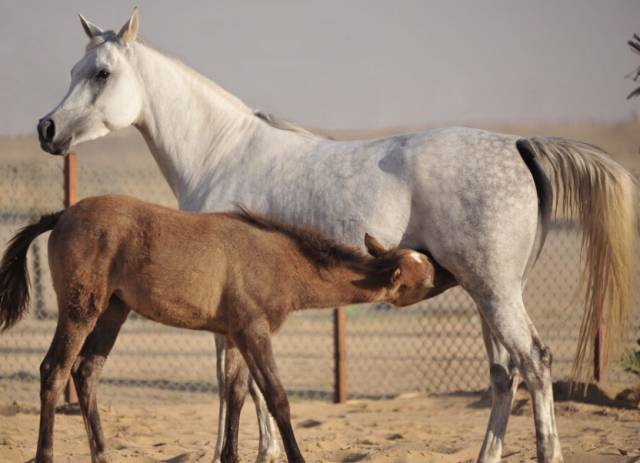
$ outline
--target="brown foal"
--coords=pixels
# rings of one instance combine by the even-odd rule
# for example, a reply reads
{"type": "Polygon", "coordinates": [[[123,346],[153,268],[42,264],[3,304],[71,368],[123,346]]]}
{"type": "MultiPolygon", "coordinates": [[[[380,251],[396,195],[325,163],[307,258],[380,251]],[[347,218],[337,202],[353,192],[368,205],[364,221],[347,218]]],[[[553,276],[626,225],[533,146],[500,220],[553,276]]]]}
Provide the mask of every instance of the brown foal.
{"type": "Polygon", "coordinates": [[[227,336],[227,437],[221,457],[226,462],[237,461],[239,415],[246,394],[249,372],[257,383],[278,426],[289,462],[304,462],[294,436],[286,392],[277,375],[270,338],[293,310],[383,300],[402,307],[434,295],[455,284],[450,274],[416,251],[405,249],[386,250],[368,234],[364,239],[371,256],[324,238],[312,230],[296,228],[244,211],[229,213],[199,214],[176,211],[125,197],[105,196],[83,200],[68,210],[48,215],[17,233],[11,241],[0,264],[0,328],[7,329],[19,320],[28,306],[29,282],[26,259],[29,244],[40,234],[53,229],[49,239],[49,265],[59,307],[58,322],[53,341],[41,365],[41,413],[36,463],[53,462],[53,427],[56,402],[70,372],[76,385],[94,463],[107,461],[96,398],[96,386],[102,368],[121,327],[132,310],[152,320],[171,326],[222,333],[227,336]]]}

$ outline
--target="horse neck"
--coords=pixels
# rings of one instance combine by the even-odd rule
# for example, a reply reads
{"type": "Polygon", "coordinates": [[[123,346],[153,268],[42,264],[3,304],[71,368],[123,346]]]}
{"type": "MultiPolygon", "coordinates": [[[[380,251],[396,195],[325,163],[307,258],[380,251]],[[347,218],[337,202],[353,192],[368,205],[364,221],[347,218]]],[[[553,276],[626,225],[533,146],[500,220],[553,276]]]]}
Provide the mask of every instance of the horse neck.
{"type": "Polygon", "coordinates": [[[308,275],[305,279],[308,285],[305,289],[301,304],[302,308],[321,307],[332,307],[349,304],[375,302],[383,300],[384,288],[380,286],[366,285],[362,282],[372,276],[361,270],[356,270],[349,266],[339,264],[332,267],[320,270],[313,270],[313,275],[308,275]]]}
{"type": "Polygon", "coordinates": [[[227,154],[241,150],[255,132],[259,122],[250,109],[239,100],[188,67],[140,43],[136,43],[136,56],[140,79],[145,93],[144,104],[140,119],[135,125],[142,134],[161,171],[179,200],[199,178],[212,168],[227,154]]]}

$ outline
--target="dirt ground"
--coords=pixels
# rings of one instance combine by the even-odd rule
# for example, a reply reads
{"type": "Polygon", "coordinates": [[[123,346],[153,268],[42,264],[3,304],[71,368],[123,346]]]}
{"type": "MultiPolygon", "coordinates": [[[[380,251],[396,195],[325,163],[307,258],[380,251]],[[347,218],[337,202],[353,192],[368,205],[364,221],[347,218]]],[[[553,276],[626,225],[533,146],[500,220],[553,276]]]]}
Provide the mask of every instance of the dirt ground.
{"type": "MultiPolygon", "coordinates": [[[[489,402],[479,394],[466,394],[435,396],[409,394],[391,400],[353,401],[341,406],[319,401],[292,401],[293,426],[307,462],[439,462],[475,462],[489,413],[489,402]]],[[[198,463],[211,461],[216,433],[217,406],[213,397],[192,403],[152,405],[108,405],[100,408],[112,461],[131,463],[198,463]]],[[[640,410],[613,408],[574,402],[558,402],[556,406],[557,420],[566,463],[611,462],[640,462],[640,410]]],[[[0,408],[0,461],[8,463],[27,463],[34,456],[38,422],[37,407],[12,404],[0,408]]],[[[504,454],[506,462],[527,462],[535,460],[535,449],[532,412],[526,391],[519,391],[513,409],[504,454]]],[[[56,461],[60,463],[90,461],[81,416],[57,414],[55,440],[56,461]]],[[[257,442],[256,420],[252,405],[248,404],[243,413],[240,438],[241,461],[253,462],[256,454],[257,442]]]]}

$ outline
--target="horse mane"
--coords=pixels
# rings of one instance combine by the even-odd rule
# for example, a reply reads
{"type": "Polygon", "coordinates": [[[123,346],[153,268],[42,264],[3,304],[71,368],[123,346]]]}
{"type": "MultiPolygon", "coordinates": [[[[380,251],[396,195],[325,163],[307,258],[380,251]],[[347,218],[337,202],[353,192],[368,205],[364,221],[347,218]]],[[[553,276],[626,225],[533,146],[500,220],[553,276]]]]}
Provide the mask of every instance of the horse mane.
{"type": "Polygon", "coordinates": [[[400,257],[393,248],[380,257],[375,258],[366,254],[357,248],[348,246],[326,237],[316,230],[308,227],[298,227],[273,218],[257,214],[241,206],[236,205],[238,210],[230,214],[244,222],[263,230],[271,231],[285,235],[293,241],[305,257],[318,267],[328,269],[341,265],[346,265],[354,270],[377,274],[384,278],[396,269],[400,261],[400,257]]]}
{"type": "Polygon", "coordinates": [[[312,138],[326,138],[322,136],[309,130],[297,125],[279,118],[270,113],[257,110],[253,114],[259,119],[271,126],[277,129],[289,131],[293,132],[312,138]]]}

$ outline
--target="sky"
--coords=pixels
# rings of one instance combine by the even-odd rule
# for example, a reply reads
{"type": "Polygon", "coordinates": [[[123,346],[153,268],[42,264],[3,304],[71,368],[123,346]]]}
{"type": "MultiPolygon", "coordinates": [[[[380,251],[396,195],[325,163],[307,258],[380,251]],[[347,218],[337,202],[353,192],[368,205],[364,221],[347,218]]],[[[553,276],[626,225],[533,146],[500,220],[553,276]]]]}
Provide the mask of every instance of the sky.
{"type": "Polygon", "coordinates": [[[79,12],[101,27],[118,30],[129,16],[134,5],[140,6],[140,35],[146,43],[185,62],[242,99],[248,105],[308,127],[331,129],[364,129],[480,122],[495,123],[618,121],[634,115],[640,100],[625,100],[635,85],[624,77],[640,64],[640,56],[632,54],[625,42],[640,29],[640,0],[572,0],[537,2],[507,0],[415,1],[406,0],[238,1],[191,0],[185,3],[165,0],[111,1],[26,1],[0,0],[0,134],[34,133],[37,120],[57,104],[67,90],[71,66],[82,56],[86,39],[76,16],[79,12]]]}

